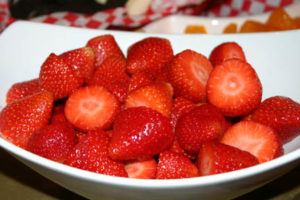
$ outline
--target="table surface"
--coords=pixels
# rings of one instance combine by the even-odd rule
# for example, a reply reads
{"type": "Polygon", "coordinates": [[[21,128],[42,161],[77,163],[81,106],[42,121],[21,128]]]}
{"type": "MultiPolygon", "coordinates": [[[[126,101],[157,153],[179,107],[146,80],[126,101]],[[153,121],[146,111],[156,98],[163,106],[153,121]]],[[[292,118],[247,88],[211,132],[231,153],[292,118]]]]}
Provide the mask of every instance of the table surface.
{"type": "MultiPolygon", "coordinates": [[[[85,199],[63,188],[38,174],[20,162],[0,148],[0,184],[1,182],[0,191],[0,199],[12,199],[33,200],[37,199],[48,200],[62,199],[83,200],[85,199]]],[[[300,166],[299,166],[287,174],[272,182],[252,192],[240,197],[234,200],[249,200],[260,199],[283,200],[300,200],[300,166]]]]}

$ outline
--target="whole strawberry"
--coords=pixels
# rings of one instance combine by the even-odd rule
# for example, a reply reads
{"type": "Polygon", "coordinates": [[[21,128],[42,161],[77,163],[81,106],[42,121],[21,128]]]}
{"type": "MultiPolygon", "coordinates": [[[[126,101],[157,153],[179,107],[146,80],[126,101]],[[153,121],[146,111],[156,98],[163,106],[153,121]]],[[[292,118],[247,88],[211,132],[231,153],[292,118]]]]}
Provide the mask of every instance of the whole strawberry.
{"type": "Polygon", "coordinates": [[[146,159],[151,157],[170,147],[174,139],[174,135],[169,119],[164,116],[156,111],[146,107],[132,107],[134,108],[129,108],[120,113],[115,122],[113,128],[113,133],[110,146],[109,151],[110,156],[114,159],[121,160],[142,159],[146,159]]]}
{"type": "Polygon", "coordinates": [[[71,152],[65,162],[67,165],[81,169],[90,171],[102,174],[114,176],[126,177],[128,176],[125,170],[124,164],[119,161],[115,161],[110,158],[108,154],[109,138],[102,129],[98,129],[96,130],[90,131],[83,137],[81,139],[71,152]]]}
{"type": "Polygon", "coordinates": [[[288,142],[300,134],[300,104],[296,102],[289,98],[281,96],[274,96],[264,100],[261,104],[249,117],[252,120],[271,127],[276,129],[281,139],[282,143],[286,143],[288,142]]]}
{"type": "Polygon", "coordinates": [[[25,148],[31,135],[47,124],[48,124],[52,113],[53,103],[54,101],[52,93],[45,91],[40,92],[19,100],[13,102],[9,104],[1,111],[0,116],[0,130],[5,138],[9,141],[20,147],[25,148]]]}
{"type": "Polygon", "coordinates": [[[66,123],[59,123],[51,125],[47,125],[43,127],[32,135],[29,140],[27,148],[31,152],[46,158],[59,162],[63,162],[66,158],[70,151],[77,143],[77,137],[75,131],[66,123]]]}

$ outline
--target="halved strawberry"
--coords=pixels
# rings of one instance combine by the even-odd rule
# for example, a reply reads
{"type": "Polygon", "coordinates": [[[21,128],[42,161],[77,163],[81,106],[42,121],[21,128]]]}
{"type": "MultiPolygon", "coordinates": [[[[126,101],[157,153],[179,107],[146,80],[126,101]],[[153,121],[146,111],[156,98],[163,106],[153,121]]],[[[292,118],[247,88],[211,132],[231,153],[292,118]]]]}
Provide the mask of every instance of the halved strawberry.
{"type": "Polygon", "coordinates": [[[281,155],[283,151],[281,142],[278,133],[273,129],[269,127],[259,123],[251,121],[244,120],[235,124],[228,129],[220,140],[220,142],[225,144],[230,145],[245,151],[249,152],[255,156],[256,156],[260,163],[262,163],[273,159],[281,155]]]}
{"type": "Polygon", "coordinates": [[[246,59],[245,55],[241,46],[235,42],[225,42],[215,47],[210,54],[209,59],[213,66],[219,65],[220,64],[226,60],[234,58],[244,60],[242,61],[246,61],[246,59]]]}
{"type": "Polygon", "coordinates": [[[249,167],[258,164],[257,158],[248,152],[239,149],[235,147],[224,144],[217,142],[209,142],[203,144],[200,149],[197,159],[197,164],[199,171],[199,175],[203,176],[222,173],[232,171],[249,167]]]}
{"type": "Polygon", "coordinates": [[[38,78],[27,81],[21,82],[20,82],[13,84],[8,91],[6,95],[6,103],[8,104],[16,100],[21,99],[25,97],[36,93],[40,91],[40,87],[39,80],[38,78]]]}
{"type": "Polygon", "coordinates": [[[226,116],[230,116],[234,117],[247,115],[260,105],[262,96],[262,86],[260,81],[257,75],[255,70],[248,63],[238,59],[230,59],[215,67],[210,76],[207,85],[207,93],[208,101],[212,104],[219,108],[226,116]]]}
{"type": "Polygon", "coordinates": [[[297,136],[300,135],[300,104],[287,97],[279,96],[275,96],[267,99],[263,101],[259,107],[248,117],[252,120],[271,127],[276,129],[281,139],[282,143],[286,143],[290,141],[297,136]]]}
{"type": "Polygon", "coordinates": [[[134,90],[150,84],[154,82],[153,81],[152,77],[148,74],[140,72],[141,73],[137,73],[133,74],[131,78],[130,79],[128,92],[130,92],[134,90]]]}
{"type": "Polygon", "coordinates": [[[191,50],[184,50],[175,56],[172,62],[172,65],[170,73],[170,79],[171,83],[174,88],[175,96],[182,96],[186,98],[195,102],[201,102],[206,101],[206,86],[209,75],[213,68],[209,60],[203,55],[191,50]]]}
{"type": "Polygon", "coordinates": [[[109,128],[120,110],[120,104],[116,97],[106,89],[101,86],[87,86],[79,89],[70,95],[66,102],[65,109],[65,113],[66,117],[70,123],[80,130],[86,131],[91,130],[97,128],[109,128]]]}
{"type": "Polygon", "coordinates": [[[71,66],[77,71],[78,71],[81,76],[87,81],[90,79],[94,72],[95,68],[95,54],[93,49],[89,47],[82,47],[80,48],[71,50],[64,53],[59,56],[64,60],[64,61],[67,65],[71,66]]]}
{"type": "Polygon", "coordinates": [[[29,139],[32,134],[37,131],[48,123],[51,117],[54,99],[52,93],[46,91],[42,91],[37,93],[15,101],[9,104],[1,111],[0,116],[0,130],[4,138],[18,146],[24,148],[26,147],[29,139]]]}
{"type": "Polygon", "coordinates": [[[116,55],[119,56],[124,57],[124,55],[120,48],[115,40],[114,36],[109,34],[105,34],[107,35],[103,35],[95,37],[91,39],[87,42],[86,46],[90,47],[94,50],[96,59],[95,64],[95,68],[99,67],[106,58],[112,55],[116,55]]]}
{"type": "Polygon", "coordinates": [[[191,160],[186,157],[182,155],[180,155],[174,152],[169,151],[165,151],[161,153],[160,152],[159,159],[157,169],[157,173],[156,178],[159,179],[172,179],[187,178],[200,176],[198,170],[196,166],[191,160]]]}
{"type": "Polygon", "coordinates": [[[78,72],[71,66],[70,66],[63,61],[63,59],[53,53],[51,53],[47,59],[46,59],[41,68],[39,78],[40,82],[40,86],[42,90],[46,90],[52,92],[55,100],[64,98],[66,97],[76,89],[80,87],[84,82],[84,80],[78,72]]]}
{"type": "Polygon", "coordinates": [[[159,112],[165,116],[170,118],[172,103],[173,89],[171,85],[171,84],[164,82],[158,82],[156,83],[150,84],[135,90],[128,94],[128,96],[125,103],[125,108],[144,106],[148,107],[159,112]]]}
{"type": "Polygon", "coordinates": [[[140,72],[148,73],[154,76],[156,76],[159,71],[173,58],[173,50],[170,41],[166,39],[157,37],[149,37],[135,43],[129,47],[127,54],[127,69],[128,73],[132,74],[140,72]]]}
{"type": "Polygon", "coordinates": [[[155,179],[156,175],[156,172],[157,164],[155,160],[156,159],[151,158],[150,159],[139,161],[131,161],[126,163],[125,165],[125,169],[127,173],[129,178],[144,179],[155,179]]]}

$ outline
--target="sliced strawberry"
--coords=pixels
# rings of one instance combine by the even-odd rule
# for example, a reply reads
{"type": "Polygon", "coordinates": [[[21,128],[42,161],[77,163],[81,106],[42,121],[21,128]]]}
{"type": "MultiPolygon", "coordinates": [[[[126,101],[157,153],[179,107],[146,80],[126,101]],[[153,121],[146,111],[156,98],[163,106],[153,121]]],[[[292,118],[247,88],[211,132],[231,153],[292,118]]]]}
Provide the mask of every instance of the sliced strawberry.
{"type": "Polygon", "coordinates": [[[49,57],[46,59],[41,68],[39,78],[40,82],[40,86],[42,90],[46,90],[52,92],[55,100],[64,98],[66,97],[76,89],[80,87],[83,84],[84,80],[79,74],[73,67],[66,64],[63,60],[63,59],[53,53],[51,53],[49,57]]]}
{"type": "Polygon", "coordinates": [[[158,112],[146,107],[134,107],[123,111],[119,114],[114,123],[113,129],[113,133],[109,150],[110,155],[113,159],[122,160],[147,159],[152,157],[162,151],[168,148],[172,144],[174,137],[174,133],[171,126],[169,119],[164,116],[158,112]]]}
{"type": "Polygon", "coordinates": [[[273,129],[269,127],[259,123],[251,121],[242,121],[235,124],[226,131],[220,141],[225,144],[233,146],[242,150],[247,151],[256,156],[260,163],[262,163],[273,159],[281,155],[283,151],[282,150],[282,145],[278,133],[273,129]]]}
{"type": "Polygon", "coordinates": [[[220,64],[226,60],[234,58],[236,59],[240,59],[244,61],[246,61],[246,59],[245,55],[241,46],[235,42],[226,42],[219,45],[213,49],[209,57],[209,59],[211,62],[213,66],[219,65],[220,64]]]}
{"type": "Polygon", "coordinates": [[[286,143],[290,141],[297,136],[300,135],[300,104],[296,102],[289,98],[281,96],[275,96],[267,99],[263,101],[259,107],[250,115],[250,119],[252,120],[271,127],[276,129],[281,139],[282,143],[286,143]]]}
{"type": "Polygon", "coordinates": [[[156,171],[157,165],[156,160],[152,158],[150,159],[139,161],[131,161],[125,164],[125,169],[127,173],[129,178],[144,179],[155,179],[156,175],[156,171]]]}
{"type": "Polygon", "coordinates": [[[38,78],[30,80],[13,84],[6,94],[6,103],[8,104],[16,100],[21,99],[25,97],[39,92],[40,91],[40,87],[39,80],[38,78]]]}
{"type": "Polygon", "coordinates": [[[209,75],[213,68],[211,64],[207,58],[201,54],[191,50],[184,50],[175,56],[173,60],[171,69],[170,73],[170,77],[171,83],[174,88],[175,96],[182,96],[186,98],[195,102],[201,102],[206,101],[206,86],[209,75]]]}
{"type": "Polygon", "coordinates": [[[65,113],[66,117],[70,123],[80,130],[86,131],[91,130],[97,128],[109,128],[120,110],[120,104],[116,97],[103,87],[99,86],[87,86],[79,89],[70,95],[70,96],[66,102],[65,109],[65,113]]]}
{"type": "Polygon", "coordinates": [[[149,37],[135,43],[129,47],[127,54],[127,69],[128,73],[132,74],[140,72],[148,73],[154,76],[156,76],[159,71],[173,58],[173,52],[171,44],[169,40],[163,38],[153,37],[149,37]]]}
{"type": "Polygon", "coordinates": [[[137,73],[133,74],[131,78],[130,79],[129,87],[128,91],[130,92],[134,90],[150,84],[154,82],[153,81],[152,77],[148,74],[140,72],[141,73],[137,73]]]}
{"type": "Polygon", "coordinates": [[[79,71],[79,74],[87,81],[91,78],[94,72],[95,68],[95,54],[93,49],[89,47],[82,47],[80,48],[68,51],[60,55],[60,56],[67,65],[71,66],[77,71],[79,71]]]}
{"type": "Polygon", "coordinates": [[[182,155],[180,155],[174,152],[169,151],[165,151],[161,153],[160,152],[159,159],[157,169],[157,173],[156,178],[159,179],[177,179],[184,178],[197,177],[199,174],[198,170],[195,164],[192,162],[186,157],[182,155]]]}
{"type": "Polygon", "coordinates": [[[197,159],[197,165],[199,170],[199,174],[202,176],[217,174],[241,169],[256,165],[258,162],[257,158],[248,152],[239,149],[228,145],[216,142],[209,142],[203,144],[200,149],[197,159]]]}
{"type": "Polygon", "coordinates": [[[169,83],[163,82],[158,82],[156,83],[150,84],[135,90],[128,94],[128,96],[125,103],[125,108],[144,106],[148,107],[159,112],[165,116],[170,118],[172,103],[173,89],[171,85],[169,83]]]}
{"type": "Polygon", "coordinates": [[[209,104],[203,104],[205,105],[198,106],[192,110],[181,117],[178,121],[176,127],[176,135],[181,147],[188,152],[193,154],[198,153],[202,143],[209,141],[214,140],[220,137],[224,133],[225,129],[225,125],[226,121],[220,110],[213,106],[209,104]]]}
{"type": "Polygon", "coordinates": [[[115,161],[110,158],[108,154],[109,138],[102,129],[96,129],[98,130],[89,131],[86,136],[81,139],[77,145],[73,148],[65,162],[67,165],[81,169],[90,171],[102,174],[114,176],[126,177],[128,176],[125,170],[124,163],[119,161],[115,161]]]}
{"type": "Polygon", "coordinates": [[[103,35],[95,37],[91,39],[87,42],[86,46],[90,47],[94,50],[96,59],[95,64],[95,66],[96,68],[100,66],[105,59],[110,56],[113,55],[124,57],[124,55],[120,48],[115,40],[114,36],[113,36],[109,34],[105,34],[107,35],[103,35]]]}
{"type": "Polygon", "coordinates": [[[31,152],[46,158],[59,162],[63,162],[67,157],[69,153],[77,143],[78,141],[75,131],[68,124],[64,123],[57,123],[59,124],[47,125],[43,127],[32,135],[29,140],[27,148],[31,152]]]}
{"type": "Polygon", "coordinates": [[[18,146],[24,148],[26,147],[29,139],[32,134],[37,131],[48,123],[51,117],[54,99],[52,93],[45,91],[43,92],[39,92],[30,96],[15,101],[9,104],[1,111],[0,116],[0,130],[4,138],[18,146]]]}
{"type": "Polygon", "coordinates": [[[250,64],[238,59],[230,59],[215,67],[210,76],[207,85],[207,93],[208,101],[212,104],[219,108],[224,114],[224,115],[233,117],[246,115],[253,111],[254,109],[258,107],[261,102],[262,94],[262,86],[260,81],[255,71],[250,64]]]}

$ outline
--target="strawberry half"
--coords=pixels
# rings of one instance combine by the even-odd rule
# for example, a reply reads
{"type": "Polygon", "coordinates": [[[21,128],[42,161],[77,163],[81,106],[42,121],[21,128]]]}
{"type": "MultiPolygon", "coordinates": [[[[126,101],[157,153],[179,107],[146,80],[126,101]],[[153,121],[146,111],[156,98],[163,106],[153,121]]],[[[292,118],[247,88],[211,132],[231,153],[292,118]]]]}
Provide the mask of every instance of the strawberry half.
{"type": "Polygon", "coordinates": [[[41,90],[44,90],[52,92],[55,100],[64,98],[66,97],[76,89],[80,87],[84,83],[84,79],[81,76],[78,71],[77,71],[71,66],[64,62],[63,59],[53,53],[51,53],[47,59],[46,59],[41,68],[39,77],[41,90]]]}
{"type": "Polygon", "coordinates": [[[156,111],[146,107],[134,107],[123,111],[119,114],[114,123],[113,129],[113,133],[109,150],[109,154],[113,159],[120,160],[148,159],[166,149],[172,144],[174,137],[174,133],[171,126],[169,119],[164,116],[156,111]]]}
{"type": "Polygon", "coordinates": [[[263,101],[259,107],[250,115],[250,119],[252,120],[271,127],[276,129],[281,139],[282,143],[286,143],[290,141],[297,136],[300,135],[300,104],[296,102],[289,98],[281,96],[275,96],[267,99],[263,101]]]}
{"type": "Polygon", "coordinates": [[[131,161],[125,164],[125,169],[127,173],[129,178],[144,179],[155,179],[156,175],[156,171],[157,165],[156,160],[152,158],[150,159],[139,161],[131,161]]]}
{"type": "Polygon", "coordinates": [[[248,63],[238,59],[230,59],[215,67],[210,76],[207,85],[207,93],[208,101],[212,104],[219,108],[224,114],[224,115],[234,117],[247,115],[260,105],[262,96],[262,86],[260,81],[254,69],[248,63]]]}
{"type": "Polygon", "coordinates": [[[53,125],[47,125],[43,127],[32,135],[29,140],[27,147],[27,150],[31,151],[31,152],[46,158],[59,162],[63,162],[67,157],[69,153],[78,142],[76,134],[74,130],[68,124],[64,123],[58,123],[53,125]]]}
{"type": "Polygon", "coordinates": [[[195,102],[202,102],[206,101],[206,86],[209,75],[213,68],[209,60],[203,55],[191,50],[185,50],[178,54],[177,54],[173,60],[171,69],[170,74],[170,79],[171,83],[174,88],[175,96],[181,96],[186,98],[195,102]]]}
{"type": "Polygon", "coordinates": [[[211,62],[213,66],[214,66],[218,65],[227,60],[232,58],[239,59],[245,61],[246,61],[246,59],[245,55],[241,46],[235,42],[225,42],[215,47],[212,51],[209,57],[209,59],[211,62]]]}
{"type": "Polygon", "coordinates": [[[48,123],[51,117],[54,99],[52,93],[45,91],[43,91],[13,102],[9,104],[1,111],[0,116],[0,130],[4,138],[18,146],[24,148],[26,147],[29,139],[32,134],[37,131],[48,123]]]}
{"type": "Polygon", "coordinates": [[[149,37],[135,43],[129,47],[127,54],[127,72],[131,74],[141,72],[148,73],[153,76],[156,76],[159,71],[173,58],[173,50],[171,44],[169,40],[163,38],[153,37],[149,37]]]}
{"type": "Polygon", "coordinates": [[[116,97],[106,89],[101,86],[87,86],[79,89],[70,95],[66,102],[65,109],[65,113],[66,117],[70,123],[80,130],[85,131],[91,130],[97,128],[109,128],[113,122],[116,116],[120,110],[120,104],[116,97]]]}
{"type": "Polygon", "coordinates": [[[96,59],[95,62],[95,66],[96,68],[100,66],[105,59],[110,56],[113,55],[124,57],[124,55],[120,48],[115,40],[114,36],[113,36],[109,34],[105,34],[107,35],[103,35],[95,37],[91,39],[87,42],[86,46],[90,47],[94,50],[96,59]]]}
{"type": "Polygon", "coordinates": [[[125,170],[124,163],[119,161],[115,161],[110,158],[108,154],[109,138],[102,129],[98,129],[96,130],[90,131],[83,137],[79,141],[77,145],[73,148],[65,162],[67,165],[81,169],[90,171],[102,174],[114,176],[126,177],[128,176],[125,170]]]}
{"type": "Polygon", "coordinates": [[[209,142],[203,144],[200,149],[197,159],[197,165],[199,170],[199,174],[202,176],[210,175],[228,172],[245,168],[258,164],[257,158],[248,152],[239,149],[228,145],[216,142],[209,142]]]}
{"type": "Polygon", "coordinates": [[[197,168],[195,164],[192,162],[186,157],[182,155],[180,155],[174,152],[169,151],[165,151],[161,153],[160,152],[159,159],[157,169],[157,173],[156,178],[159,179],[173,179],[188,178],[200,176],[197,168]]]}
{"type": "Polygon", "coordinates": [[[75,70],[79,72],[79,73],[85,80],[86,83],[92,76],[94,72],[95,68],[94,63],[95,65],[95,54],[92,48],[88,47],[82,47],[80,48],[68,51],[60,55],[60,56],[67,65],[72,66],[75,70]]]}
{"type": "Polygon", "coordinates": [[[273,159],[279,156],[283,153],[282,144],[279,137],[278,133],[273,129],[269,127],[259,123],[251,121],[244,120],[235,124],[228,129],[220,140],[220,142],[228,145],[233,146],[242,150],[249,152],[255,156],[256,156],[260,163],[262,163],[273,159]]]}
{"type": "Polygon", "coordinates": [[[37,79],[33,79],[28,81],[21,82],[13,84],[6,94],[6,103],[8,104],[16,100],[21,99],[25,97],[39,92],[40,91],[40,87],[39,80],[37,77],[37,79]]]}

